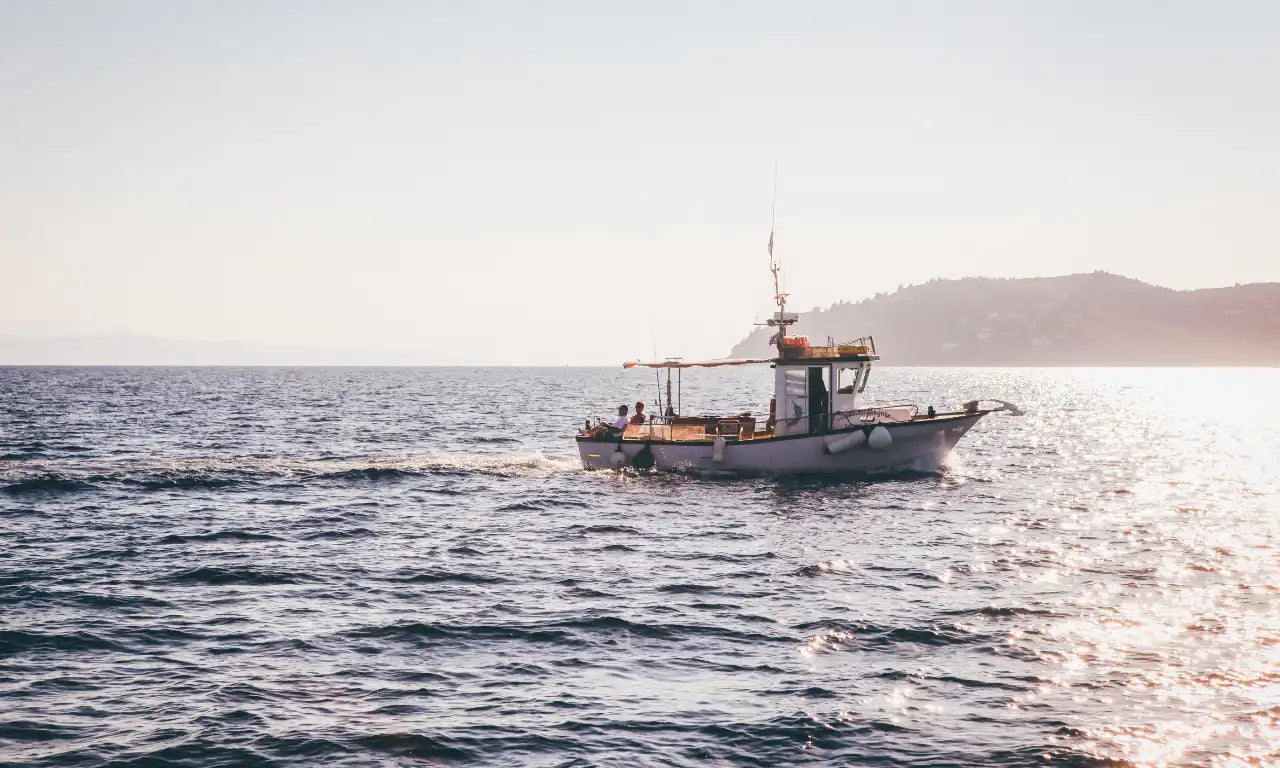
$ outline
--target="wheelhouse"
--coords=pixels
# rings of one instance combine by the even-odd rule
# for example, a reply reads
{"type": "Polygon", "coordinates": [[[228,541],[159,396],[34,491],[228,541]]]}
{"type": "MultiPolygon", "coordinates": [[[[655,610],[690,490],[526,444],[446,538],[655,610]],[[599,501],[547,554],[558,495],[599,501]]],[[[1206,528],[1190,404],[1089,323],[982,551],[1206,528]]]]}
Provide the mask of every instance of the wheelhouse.
{"type": "Polygon", "coordinates": [[[860,400],[869,380],[872,362],[878,359],[868,338],[868,344],[832,345],[816,348],[800,347],[798,354],[778,359],[775,363],[774,406],[775,435],[818,434],[853,425],[850,415],[858,413],[860,400]]]}

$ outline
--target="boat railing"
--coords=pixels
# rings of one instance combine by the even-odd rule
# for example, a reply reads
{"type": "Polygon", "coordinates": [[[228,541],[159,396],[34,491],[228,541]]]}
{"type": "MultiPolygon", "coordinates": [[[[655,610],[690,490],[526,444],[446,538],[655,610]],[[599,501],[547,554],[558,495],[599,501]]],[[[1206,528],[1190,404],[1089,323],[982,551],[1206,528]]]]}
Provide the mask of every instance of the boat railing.
{"type": "MultiPolygon", "coordinates": [[[[717,435],[732,439],[750,439],[773,431],[767,423],[761,423],[753,415],[721,416],[671,416],[653,415],[643,424],[627,425],[626,438],[665,442],[704,439],[717,435]]],[[[903,402],[882,404],[830,413],[830,429],[854,428],[888,422],[910,422],[918,416],[919,410],[915,404],[903,402]]],[[[819,413],[778,420],[784,434],[807,432],[811,416],[823,420],[828,414],[819,413]]]]}
{"type": "Polygon", "coordinates": [[[653,415],[643,424],[629,424],[625,433],[625,438],[655,441],[673,441],[696,440],[722,435],[728,439],[752,439],[758,434],[761,424],[753,414],[740,414],[731,416],[669,416],[653,415]]]}
{"type": "Polygon", "coordinates": [[[875,424],[883,422],[905,422],[913,420],[919,413],[918,406],[912,403],[899,403],[885,404],[838,412],[832,414],[832,428],[837,429],[875,424]]]}
{"type": "Polygon", "coordinates": [[[850,341],[845,342],[840,346],[863,347],[869,350],[873,355],[877,354],[873,335],[866,335],[850,341]]]}

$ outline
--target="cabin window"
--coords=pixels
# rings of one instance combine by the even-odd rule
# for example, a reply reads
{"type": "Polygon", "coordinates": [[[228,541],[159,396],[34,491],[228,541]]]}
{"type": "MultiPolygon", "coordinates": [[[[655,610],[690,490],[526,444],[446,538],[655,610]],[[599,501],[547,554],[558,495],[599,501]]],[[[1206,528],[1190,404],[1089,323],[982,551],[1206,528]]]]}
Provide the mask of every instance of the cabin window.
{"type": "Polygon", "coordinates": [[[803,424],[808,414],[808,404],[807,371],[801,368],[784,370],[784,393],[785,399],[782,410],[777,416],[779,420],[787,420],[790,431],[794,429],[794,425],[803,424]]]}
{"type": "Polygon", "coordinates": [[[858,391],[858,381],[861,367],[843,367],[838,369],[838,384],[837,391],[841,394],[852,394],[858,391]]]}

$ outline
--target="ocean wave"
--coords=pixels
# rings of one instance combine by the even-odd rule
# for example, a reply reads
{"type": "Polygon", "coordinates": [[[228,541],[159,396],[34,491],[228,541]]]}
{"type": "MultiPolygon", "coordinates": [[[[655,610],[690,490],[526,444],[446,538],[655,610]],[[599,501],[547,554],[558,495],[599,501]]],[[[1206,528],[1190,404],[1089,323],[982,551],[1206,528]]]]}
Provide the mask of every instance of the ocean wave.
{"type": "Polygon", "coordinates": [[[570,588],[570,594],[582,598],[615,599],[618,595],[590,588],[575,586],[570,588]]]}
{"type": "MultiPolygon", "coordinates": [[[[308,765],[326,765],[343,756],[351,754],[356,751],[352,745],[330,738],[299,733],[291,735],[265,735],[255,739],[254,746],[257,751],[278,757],[280,761],[308,765]]],[[[253,723],[256,727],[265,724],[265,720],[243,710],[238,710],[225,716],[222,722],[215,721],[214,725],[224,728],[228,725],[240,725],[248,718],[254,718],[253,723]],[[237,713],[243,713],[242,717],[232,717],[237,713]]],[[[230,765],[243,763],[226,763],[230,765]]]]}
{"type": "MultiPolygon", "coordinates": [[[[0,490],[12,495],[43,493],[85,492],[113,485],[152,491],[214,489],[250,483],[316,481],[342,482],[363,481],[389,481],[429,476],[544,477],[580,469],[578,459],[564,456],[549,457],[537,452],[513,454],[433,454],[310,459],[254,456],[222,459],[166,459],[147,461],[86,462],[70,459],[44,460],[23,459],[6,463],[0,473],[0,490]]],[[[572,499],[542,499],[525,503],[552,506],[580,506],[586,503],[572,499]]]]}
{"type": "Polygon", "coordinates": [[[622,635],[637,638],[668,641],[685,641],[700,637],[751,644],[794,642],[793,637],[738,630],[722,626],[639,622],[615,616],[601,616],[590,618],[556,621],[531,625],[449,624],[443,623],[409,622],[362,628],[347,632],[349,636],[393,640],[417,644],[443,639],[484,641],[505,640],[560,644],[577,646],[622,635]]]}
{"type": "Polygon", "coordinates": [[[768,560],[778,558],[777,554],[771,551],[755,553],[692,553],[680,555],[681,559],[687,557],[729,563],[743,563],[761,560],[768,560]]]}
{"type": "Polygon", "coordinates": [[[393,580],[399,583],[460,583],[485,585],[505,583],[506,579],[500,577],[475,573],[434,570],[405,574],[393,580]]]}
{"type": "Polygon", "coordinates": [[[86,608],[111,610],[152,609],[170,607],[170,603],[164,600],[138,595],[126,596],[97,594],[89,592],[69,590],[62,591],[45,589],[24,584],[0,592],[0,604],[23,605],[56,604],[86,608]]]}
{"type": "Polygon", "coordinates": [[[167,649],[177,647],[184,643],[202,640],[206,635],[170,627],[156,626],[135,626],[120,631],[117,633],[140,646],[149,647],[162,647],[167,649]]]}
{"type": "Polygon", "coordinates": [[[916,670],[910,671],[895,669],[878,673],[872,676],[878,679],[892,681],[917,681],[926,680],[954,684],[965,688],[1002,690],[1019,693],[1032,690],[1039,684],[1045,684],[1047,680],[1032,676],[1017,678],[1005,678],[1015,680],[1015,682],[1003,682],[990,678],[981,680],[949,674],[930,674],[916,670]]]}
{"type": "Polygon", "coordinates": [[[234,585],[280,585],[304,583],[310,580],[306,575],[287,572],[239,567],[229,568],[203,566],[179,572],[168,577],[168,581],[180,583],[195,583],[213,586],[234,585]]]}
{"type": "Polygon", "coordinates": [[[355,481],[366,480],[370,481],[402,479],[421,476],[428,473],[403,468],[370,466],[338,470],[330,472],[322,472],[315,476],[325,479],[355,481]]]}
{"type": "Polygon", "coordinates": [[[854,571],[859,566],[844,560],[826,560],[815,564],[807,565],[793,571],[792,575],[807,577],[817,577],[829,574],[854,571]]]}
{"type": "MultiPolygon", "coordinates": [[[[909,729],[902,725],[879,719],[865,719],[854,722],[840,716],[821,718],[807,712],[799,711],[758,721],[727,721],[708,723],[661,719],[645,720],[569,720],[557,727],[582,736],[592,736],[604,743],[628,743],[632,752],[645,749],[644,745],[677,740],[692,747],[691,754],[704,758],[710,754],[718,758],[715,762],[725,764],[767,765],[796,762],[798,753],[804,755],[798,762],[819,764],[832,761],[853,764],[901,764],[884,758],[884,752],[868,752],[873,745],[859,738],[872,734],[899,734],[909,729]],[[643,741],[638,743],[623,738],[623,734],[644,735],[643,741]],[[655,737],[665,733],[666,738],[655,737]]],[[[980,763],[970,760],[957,760],[948,755],[946,760],[929,760],[930,765],[971,765],[980,763]]],[[[820,688],[813,688],[814,698],[822,698],[820,688]]]]}
{"type": "Polygon", "coordinates": [[[129,759],[122,761],[113,761],[113,764],[136,766],[261,766],[273,764],[258,751],[243,747],[216,744],[205,738],[198,738],[152,750],[141,749],[124,753],[129,759]]]}
{"type": "Polygon", "coordinates": [[[80,734],[80,729],[48,723],[43,723],[26,720],[2,720],[0,724],[0,740],[16,741],[45,742],[67,740],[78,738],[80,734]]]}
{"type": "Polygon", "coordinates": [[[6,572],[0,572],[0,586],[6,586],[19,585],[41,580],[43,578],[41,574],[35,571],[29,570],[17,570],[6,572]]]}
{"type": "Polygon", "coordinates": [[[574,645],[582,644],[568,632],[557,629],[531,628],[495,625],[454,625],[441,623],[401,622],[393,624],[355,629],[345,633],[350,637],[399,641],[411,644],[422,644],[430,641],[444,639],[499,640],[518,640],[528,642],[574,645]]]}
{"type": "Polygon", "coordinates": [[[474,763],[482,757],[483,753],[458,745],[455,739],[437,738],[415,733],[380,733],[360,737],[356,742],[365,749],[420,761],[436,762],[441,761],[456,761],[464,763],[474,763]]]}
{"type": "Polygon", "coordinates": [[[135,485],[147,490],[221,488],[237,484],[243,479],[229,474],[193,472],[172,474],[164,473],[149,477],[122,477],[118,480],[124,484],[135,485]]]}
{"type": "Polygon", "coordinates": [[[34,650],[53,650],[67,652],[119,651],[127,651],[125,647],[110,640],[88,632],[55,633],[23,630],[0,630],[0,658],[7,657],[34,650]]]}
{"type": "Polygon", "coordinates": [[[48,514],[42,509],[38,509],[34,507],[0,507],[0,517],[44,517],[48,514]]]}
{"type": "Polygon", "coordinates": [[[91,490],[95,487],[94,483],[88,479],[80,479],[54,473],[42,473],[9,482],[0,488],[4,492],[12,495],[79,492],[91,490]]]}
{"type": "Polygon", "coordinates": [[[793,630],[805,632],[819,630],[802,644],[801,651],[807,654],[821,654],[847,650],[856,647],[882,647],[904,644],[932,646],[968,645],[978,643],[993,643],[996,639],[993,635],[968,627],[951,624],[942,624],[925,627],[904,627],[882,626],[866,623],[849,623],[821,620],[791,626],[793,630]]]}
{"type": "Polygon", "coordinates": [[[366,537],[376,535],[374,531],[370,529],[361,527],[351,528],[353,529],[320,531],[302,536],[304,540],[336,540],[366,537]]]}
{"type": "Polygon", "coordinates": [[[948,616],[977,616],[989,618],[1009,618],[1021,616],[1042,616],[1051,617],[1063,615],[1055,611],[1047,609],[1018,606],[984,606],[976,608],[947,610],[939,613],[948,616]]]}
{"type": "Polygon", "coordinates": [[[720,591],[720,587],[712,585],[681,583],[670,584],[657,587],[657,591],[666,593],[677,594],[703,594],[712,593],[720,591]]]}
{"type": "Polygon", "coordinates": [[[421,456],[377,460],[381,465],[427,474],[472,474],[503,477],[542,477],[581,469],[581,461],[576,457],[548,457],[538,452],[517,454],[432,454],[421,456]]]}
{"type": "Polygon", "coordinates": [[[515,502],[498,507],[496,511],[503,512],[538,511],[545,511],[558,508],[586,508],[590,506],[587,502],[577,498],[567,496],[558,498],[538,497],[515,502]]]}
{"type": "Polygon", "coordinates": [[[596,534],[640,534],[639,530],[630,526],[614,525],[571,525],[568,530],[569,530],[581,535],[596,534]]]}
{"type": "Polygon", "coordinates": [[[197,542],[238,541],[246,542],[259,541],[283,541],[280,537],[272,535],[239,530],[226,530],[200,534],[170,534],[161,539],[156,543],[164,545],[197,542]]]}
{"type": "Polygon", "coordinates": [[[1023,684],[1007,683],[989,679],[981,680],[953,675],[942,675],[931,678],[940,682],[950,683],[967,688],[984,689],[994,689],[1020,693],[1031,690],[1031,686],[1023,684]]]}

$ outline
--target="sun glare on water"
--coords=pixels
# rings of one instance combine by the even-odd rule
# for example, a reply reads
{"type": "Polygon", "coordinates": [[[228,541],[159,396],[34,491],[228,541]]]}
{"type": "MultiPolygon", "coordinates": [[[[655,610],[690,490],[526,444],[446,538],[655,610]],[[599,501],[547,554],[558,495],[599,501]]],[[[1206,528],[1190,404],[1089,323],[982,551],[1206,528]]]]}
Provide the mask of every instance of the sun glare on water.
{"type": "MultiPolygon", "coordinates": [[[[1095,401],[1062,404],[1079,434],[1053,451],[1065,466],[1103,466],[1103,472],[1076,478],[991,533],[991,539],[1016,538],[1022,564],[1016,576],[1052,603],[1052,615],[1008,637],[1009,649],[1057,669],[1051,683],[1011,704],[1020,708],[1043,706],[1081,712],[1087,726],[1061,737],[1093,754],[1142,766],[1198,765],[1258,767],[1280,758],[1280,609],[1280,522],[1276,514],[1280,468],[1274,448],[1280,438],[1280,419],[1266,406],[1280,377],[1249,370],[1121,371],[1071,372],[1091,385],[1095,401]]],[[[1028,417],[1029,440],[1036,440],[1037,423],[1049,434],[1048,414],[1028,417]]]]}

